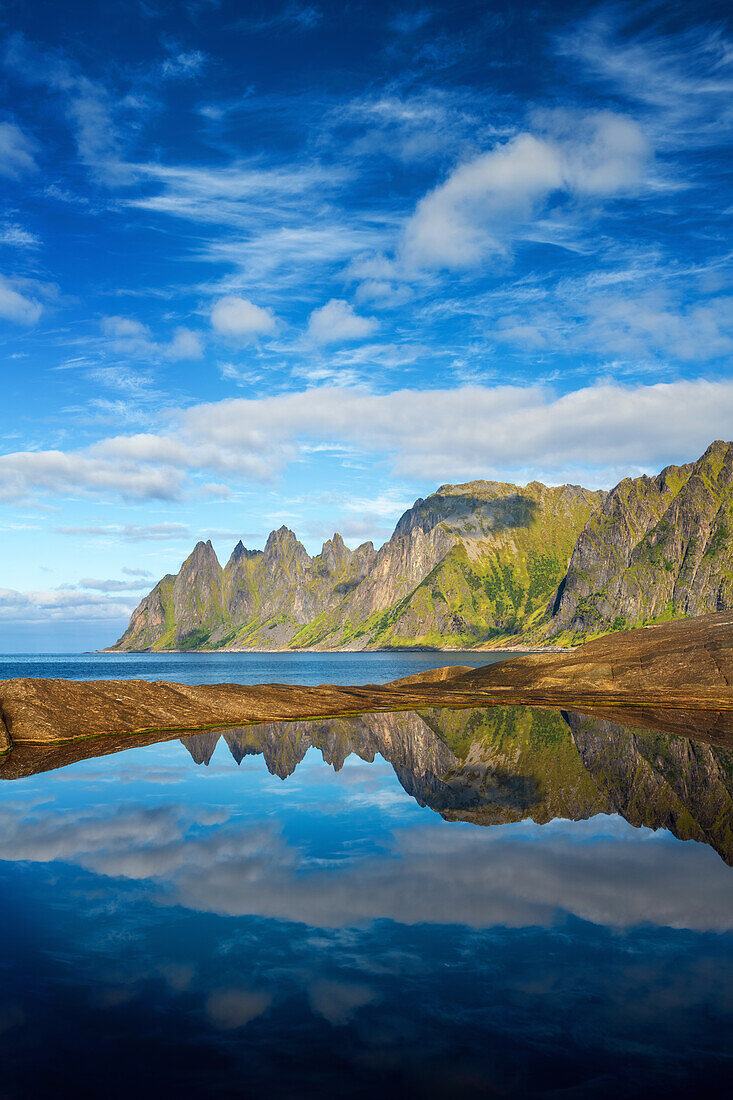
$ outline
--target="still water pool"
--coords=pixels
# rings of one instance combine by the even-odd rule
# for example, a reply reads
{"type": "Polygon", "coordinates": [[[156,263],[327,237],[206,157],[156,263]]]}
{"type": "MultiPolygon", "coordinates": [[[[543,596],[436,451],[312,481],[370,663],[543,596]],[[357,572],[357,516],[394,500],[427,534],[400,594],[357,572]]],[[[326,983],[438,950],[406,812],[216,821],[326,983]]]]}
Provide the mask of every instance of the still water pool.
{"type": "MultiPolygon", "coordinates": [[[[201,733],[103,757],[104,745],[86,742],[58,756],[19,746],[0,765],[0,890],[4,907],[0,948],[0,1097],[154,1097],[672,1097],[726,1094],[733,1064],[733,751],[709,744],[540,708],[502,707],[281,723],[201,733]]],[[[205,679],[227,679],[225,663],[173,655],[169,658],[32,658],[45,674],[140,675],[140,660],[152,677],[205,679]]],[[[303,682],[311,658],[312,682],[336,679],[344,662],[354,683],[356,661],[368,662],[363,680],[389,679],[444,655],[334,657],[291,657],[262,679],[303,682]]]]}

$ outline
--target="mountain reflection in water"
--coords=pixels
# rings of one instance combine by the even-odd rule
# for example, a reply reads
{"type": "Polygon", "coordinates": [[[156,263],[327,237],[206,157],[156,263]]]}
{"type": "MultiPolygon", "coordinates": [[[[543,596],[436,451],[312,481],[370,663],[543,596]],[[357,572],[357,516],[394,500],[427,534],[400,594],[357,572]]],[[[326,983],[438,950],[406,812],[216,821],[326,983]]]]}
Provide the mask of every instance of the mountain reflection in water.
{"type": "Polygon", "coordinates": [[[576,714],[516,706],[464,710],[436,709],[412,713],[378,714],[318,721],[282,722],[195,734],[181,740],[197,764],[209,764],[219,740],[224,741],[238,765],[247,756],[262,755],[269,771],[284,780],[293,773],[310,748],[319,749],[325,762],[339,770],[351,753],[370,763],[379,755],[391,763],[402,787],[422,806],[430,807],[448,821],[465,821],[488,826],[530,819],[540,825],[560,817],[579,822],[594,815],[619,813],[632,825],[667,829],[680,839],[706,842],[729,864],[733,863],[733,751],[654,731],[629,729],[610,722],[576,714]]]}
{"type": "Polygon", "coordinates": [[[213,730],[142,747],[144,739],[16,747],[0,768],[0,866],[5,913],[0,959],[0,1096],[153,1096],[380,1096],[674,1097],[727,1086],[731,1069],[733,880],[733,749],[586,715],[520,707],[371,715],[213,730]]]}

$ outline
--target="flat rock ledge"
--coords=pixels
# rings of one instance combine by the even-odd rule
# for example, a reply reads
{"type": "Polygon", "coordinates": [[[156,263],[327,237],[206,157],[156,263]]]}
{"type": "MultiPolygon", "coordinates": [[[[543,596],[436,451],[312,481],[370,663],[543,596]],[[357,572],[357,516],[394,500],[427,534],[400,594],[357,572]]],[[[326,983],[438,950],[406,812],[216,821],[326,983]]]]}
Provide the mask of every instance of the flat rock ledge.
{"type": "MultiPolygon", "coordinates": [[[[614,708],[689,712],[704,711],[727,716],[733,709],[733,612],[724,612],[605,636],[566,653],[527,654],[477,669],[454,665],[385,684],[356,687],[222,684],[193,686],[161,681],[77,681],[25,678],[0,681],[0,753],[7,755],[15,744],[67,742],[90,738],[172,733],[291,719],[325,718],[368,712],[410,710],[434,706],[469,707],[513,704],[542,705],[596,713],[614,708]]],[[[680,721],[678,732],[685,733],[686,721],[680,721]]]]}

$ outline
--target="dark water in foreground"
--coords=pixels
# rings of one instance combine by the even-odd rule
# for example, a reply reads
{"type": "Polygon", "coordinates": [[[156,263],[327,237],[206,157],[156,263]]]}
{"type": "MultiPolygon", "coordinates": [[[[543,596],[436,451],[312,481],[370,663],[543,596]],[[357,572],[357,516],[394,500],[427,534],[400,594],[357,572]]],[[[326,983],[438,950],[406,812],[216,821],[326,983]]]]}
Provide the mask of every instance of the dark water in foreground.
{"type": "Polygon", "coordinates": [[[502,707],[271,724],[202,734],[61,766],[25,747],[0,764],[0,1097],[404,1097],[672,1097],[728,1094],[733,1066],[733,751],[668,735],[552,711],[502,707]]]}

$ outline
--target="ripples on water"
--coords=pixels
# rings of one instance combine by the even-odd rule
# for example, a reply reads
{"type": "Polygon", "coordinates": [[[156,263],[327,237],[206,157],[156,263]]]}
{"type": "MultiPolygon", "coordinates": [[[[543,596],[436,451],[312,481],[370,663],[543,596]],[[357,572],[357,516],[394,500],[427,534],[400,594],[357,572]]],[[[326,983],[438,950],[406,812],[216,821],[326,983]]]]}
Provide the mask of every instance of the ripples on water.
{"type": "MultiPolygon", "coordinates": [[[[632,1097],[714,1095],[729,1088],[733,1015],[733,754],[730,749],[560,712],[504,707],[281,723],[202,733],[103,757],[94,741],[56,750],[18,746],[0,769],[0,879],[4,917],[0,956],[0,1096],[411,1097],[632,1097]]],[[[364,680],[407,674],[375,662],[369,655],[364,680]]],[[[327,658],[310,681],[335,680],[342,661],[327,658]]],[[[304,679],[285,662],[268,679],[304,679]]]]}

